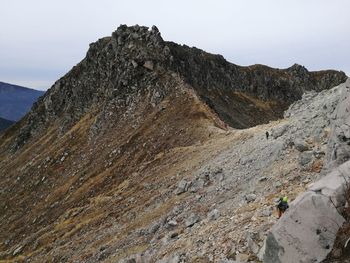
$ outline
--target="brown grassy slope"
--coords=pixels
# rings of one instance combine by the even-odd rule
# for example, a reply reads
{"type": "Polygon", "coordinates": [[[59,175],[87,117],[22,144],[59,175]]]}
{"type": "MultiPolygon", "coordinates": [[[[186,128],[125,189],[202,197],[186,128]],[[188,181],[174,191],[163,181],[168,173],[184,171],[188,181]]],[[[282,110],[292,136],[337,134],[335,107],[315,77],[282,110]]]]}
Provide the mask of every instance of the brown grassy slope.
{"type": "MultiPolygon", "coordinates": [[[[105,130],[103,135],[91,138],[90,127],[96,121],[93,112],[87,114],[62,137],[57,137],[57,127],[53,126],[43,134],[34,139],[18,152],[14,154],[2,152],[0,165],[1,171],[0,187],[5,190],[0,194],[2,215],[0,229],[1,250],[0,259],[11,258],[11,253],[18,246],[23,245],[23,255],[44,255],[52,249],[52,244],[59,241],[60,245],[55,245],[56,250],[69,244],[69,251],[62,254],[73,253],[76,248],[84,255],[84,247],[93,248],[96,241],[94,237],[104,229],[108,229],[106,222],[112,221],[119,224],[128,223],[128,228],[115,234],[112,240],[120,240],[131,230],[147,223],[147,219],[163,214],[162,210],[171,208],[171,202],[158,209],[158,214],[154,211],[148,215],[136,218],[128,214],[131,209],[141,211],[153,204],[159,193],[154,190],[148,191],[144,189],[146,184],[157,188],[157,185],[170,183],[169,177],[176,175],[176,171],[188,165],[194,165],[199,163],[190,159],[195,156],[191,147],[209,139],[217,128],[208,129],[208,127],[223,127],[223,123],[188,89],[164,99],[162,103],[154,108],[150,106],[140,106],[144,119],[141,126],[134,129],[129,125],[132,120],[108,120],[108,124],[115,127],[105,130]],[[90,232],[91,240],[86,240],[83,232],[90,232]],[[131,195],[136,202],[130,205],[128,200],[131,195]],[[79,239],[84,235],[84,242],[79,239]],[[72,240],[79,240],[72,244],[72,240]]],[[[7,144],[11,139],[8,134],[1,144],[7,144]]],[[[104,243],[100,240],[97,244],[104,243]]]]}

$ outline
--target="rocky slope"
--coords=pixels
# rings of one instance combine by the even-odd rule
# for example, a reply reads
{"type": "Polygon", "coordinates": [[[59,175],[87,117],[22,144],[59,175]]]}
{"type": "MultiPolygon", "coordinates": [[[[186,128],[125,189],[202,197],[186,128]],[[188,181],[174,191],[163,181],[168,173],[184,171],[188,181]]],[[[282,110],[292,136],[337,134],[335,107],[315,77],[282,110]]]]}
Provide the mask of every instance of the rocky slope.
{"type": "MultiPolygon", "coordinates": [[[[328,117],[331,123],[331,131],[328,143],[327,157],[325,163],[324,171],[332,171],[310,186],[307,191],[299,196],[291,205],[291,207],[284,217],[273,227],[266,241],[266,248],[264,257],[264,261],[269,262],[321,262],[327,258],[332,262],[349,262],[348,256],[350,249],[346,244],[349,233],[349,211],[347,202],[350,202],[350,157],[349,153],[350,129],[350,121],[348,112],[350,108],[350,78],[346,83],[342,84],[337,88],[341,93],[337,106],[333,114],[328,117]],[[336,237],[338,240],[335,249],[332,251],[336,237]]],[[[325,103],[324,107],[328,107],[325,103]]]]}
{"type": "Polygon", "coordinates": [[[13,121],[17,121],[21,119],[31,108],[33,104],[38,98],[44,94],[44,92],[20,86],[2,82],[0,82],[0,117],[13,121]]]}
{"type": "Polygon", "coordinates": [[[338,103],[340,95],[339,89],[326,90],[346,80],[343,73],[334,71],[310,72],[298,65],[285,70],[273,69],[263,66],[242,67],[228,63],[220,56],[208,54],[200,50],[163,41],[156,28],[122,26],[110,36],[91,44],[87,57],[56,83],[34,106],[29,114],[0,137],[0,221],[0,259],[12,261],[99,262],[141,261],[146,262],[216,262],[227,259],[254,260],[268,230],[277,221],[273,215],[274,198],[286,193],[292,198],[306,189],[306,185],[317,177],[321,170],[328,150],[327,142],[330,131],[330,116],[338,103]],[[309,92],[289,109],[289,118],[277,120],[287,106],[300,98],[303,92],[315,89],[321,93],[309,92]],[[272,133],[266,140],[265,131],[272,133]]]}

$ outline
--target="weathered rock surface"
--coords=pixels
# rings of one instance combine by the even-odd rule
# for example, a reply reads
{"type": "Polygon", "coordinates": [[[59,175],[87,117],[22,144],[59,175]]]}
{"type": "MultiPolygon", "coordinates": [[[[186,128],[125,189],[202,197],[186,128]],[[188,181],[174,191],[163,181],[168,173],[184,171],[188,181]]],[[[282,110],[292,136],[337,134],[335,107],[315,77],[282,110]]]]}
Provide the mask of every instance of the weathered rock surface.
{"type": "Polygon", "coordinates": [[[335,113],[331,117],[332,125],[330,139],[328,145],[327,166],[325,168],[329,170],[341,164],[350,159],[350,79],[348,79],[346,83],[339,85],[343,88],[341,96],[341,100],[337,106],[335,113]]]}
{"type": "MultiPolygon", "coordinates": [[[[333,111],[327,116],[333,116],[328,120],[331,124],[331,133],[328,145],[328,156],[325,171],[332,171],[310,186],[306,192],[297,197],[283,217],[274,225],[266,240],[264,262],[321,262],[326,259],[332,249],[338,232],[345,220],[342,215],[343,210],[346,205],[346,195],[349,187],[350,177],[350,161],[348,161],[347,153],[349,149],[347,137],[348,127],[350,120],[348,112],[350,108],[349,84],[349,80],[333,90],[339,89],[340,95],[338,104],[332,104],[333,111]]],[[[312,159],[312,154],[309,150],[301,154],[300,165],[307,165],[312,159]]],[[[306,147],[297,146],[298,143],[294,143],[295,147],[300,151],[306,150],[306,147]]],[[[315,151],[317,158],[320,151],[315,151]]],[[[326,104],[323,108],[327,108],[326,104]]]]}

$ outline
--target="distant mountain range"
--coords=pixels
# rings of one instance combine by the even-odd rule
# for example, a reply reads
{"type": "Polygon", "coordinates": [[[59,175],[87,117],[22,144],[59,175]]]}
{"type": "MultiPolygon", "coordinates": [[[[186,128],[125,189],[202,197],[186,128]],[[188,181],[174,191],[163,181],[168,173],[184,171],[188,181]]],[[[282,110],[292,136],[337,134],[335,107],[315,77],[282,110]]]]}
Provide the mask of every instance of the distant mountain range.
{"type": "Polygon", "coordinates": [[[17,121],[23,117],[31,108],[33,104],[40,96],[44,94],[44,91],[40,91],[20,86],[2,82],[0,82],[0,117],[4,119],[13,121],[17,121]]]}
{"type": "Polygon", "coordinates": [[[6,129],[14,123],[13,121],[7,120],[0,117],[0,132],[6,129]]]}

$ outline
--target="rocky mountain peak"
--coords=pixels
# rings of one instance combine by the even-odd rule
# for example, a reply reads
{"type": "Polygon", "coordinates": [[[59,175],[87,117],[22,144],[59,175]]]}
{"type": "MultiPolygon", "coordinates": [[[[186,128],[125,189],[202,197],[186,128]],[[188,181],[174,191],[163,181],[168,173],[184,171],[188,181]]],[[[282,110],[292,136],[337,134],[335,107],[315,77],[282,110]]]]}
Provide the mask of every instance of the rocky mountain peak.
{"type": "Polygon", "coordinates": [[[125,25],[120,25],[117,30],[113,32],[111,37],[103,38],[96,42],[91,44],[87,55],[87,60],[97,60],[96,54],[108,53],[110,60],[112,55],[114,55],[114,60],[122,63],[129,59],[128,64],[133,66],[142,65],[148,60],[151,59],[158,61],[165,59],[165,56],[169,54],[169,50],[167,47],[162,53],[165,43],[157,27],[153,26],[150,30],[148,27],[135,25],[129,27],[125,25]]]}
{"type": "Polygon", "coordinates": [[[176,92],[176,88],[183,83],[189,86],[202,101],[216,114],[231,127],[238,128],[246,128],[283,117],[283,112],[290,104],[299,99],[306,90],[325,90],[346,80],[344,72],[330,71],[310,72],[300,65],[294,65],[286,70],[276,69],[261,65],[242,67],[226,61],[222,56],[210,54],[202,50],[170,42],[164,41],[157,27],[131,26],[122,25],[109,37],[102,38],[91,44],[86,57],[69,72],[55,83],[43,98],[39,100],[25,119],[26,124],[22,125],[14,147],[17,148],[30,138],[53,123],[59,123],[61,135],[70,128],[88,112],[98,116],[104,116],[117,109],[119,115],[126,111],[132,111],[132,107],[144,98],[148,97],[150,105],[155,105],[172,93],[176,92]]]}
{"type": "Polygon", "coordinates": [[[307,68],[303,66],[296,63],[294,64],[290,67],[288,69],[289,71],[294,73],[297,74],[304,74],[310,72],[306,69],[307,68]]]}

